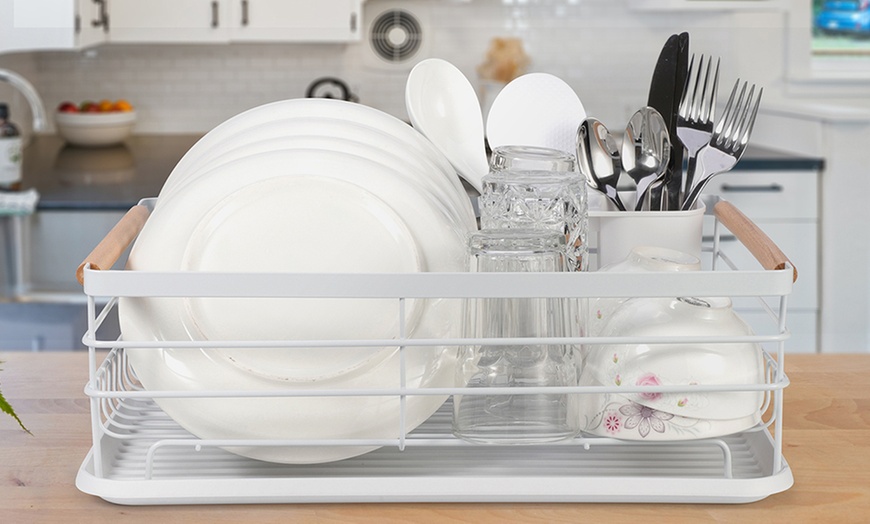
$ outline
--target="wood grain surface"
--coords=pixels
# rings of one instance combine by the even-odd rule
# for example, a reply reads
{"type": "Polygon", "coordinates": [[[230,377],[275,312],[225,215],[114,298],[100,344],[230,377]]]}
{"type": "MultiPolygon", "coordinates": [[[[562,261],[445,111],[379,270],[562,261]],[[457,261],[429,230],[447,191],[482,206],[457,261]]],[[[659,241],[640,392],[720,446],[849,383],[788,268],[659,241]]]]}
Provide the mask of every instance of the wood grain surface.
{"type": "Polygon", "coordinates": [[[785,391],[784,454],[793,470],[795,485],[787,491],[747,505],[613,504],[355,504],[299,505],[178,506],[134,507],[115,505],[78,491],[73,482],[91,443],[88,403],[83,391],[87,376],[87,354],[79,352],[50,353],[0,352],[0,386],[34,436],[23,433],[11,417],[0,416],[0,523],[143,522],[165,524],[187,522],[228,523],[304,523],[311,522],[388,524],[418,522],[460,523],[517,522],[557,523],[734,522],[837,522],[870,522],[870,355],[788,355],[786,369],[792,383],[785,391]]]}

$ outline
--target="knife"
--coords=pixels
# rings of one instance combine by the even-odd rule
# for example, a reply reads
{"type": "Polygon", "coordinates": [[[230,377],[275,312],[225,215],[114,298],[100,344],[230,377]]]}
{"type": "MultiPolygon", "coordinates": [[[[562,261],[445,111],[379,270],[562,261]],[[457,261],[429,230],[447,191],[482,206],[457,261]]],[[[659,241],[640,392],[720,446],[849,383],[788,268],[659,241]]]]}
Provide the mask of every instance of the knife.
{"type": "MultiPolygon", "coordinates": [[[[688,33],[676,34],[670,36],[662,48],[653,72],[647,104],[657,110],[664,118],[672,143],[676,134],[676,118],[685,79],[685,72],[680,81],[680,56],[683,50],[688,51],[688,33]]],[[[663,184],[652,190],[652,199],[650,209],[679,209],[680,189],[682,182],[682,147],[675,147],[672,151],[663,184]],[[668,199],[665,208],[662,201],[663,188],[667,189],[668,199]]]]}
{"type": "Polygon", "coordinates": [[[678,112],[685,90],[688,71],[689,49],[689,34],[685,32],[679,34],[679,50],[677,60],[676,78],[674,85],[674,106],[673,119],[670,129],[672,144],[671,160],[670,162],[673,167],[672,175],[666,188],[668,199],[668,210],[677,210],[681,208],[682,200],[683,170],[683,157],[684,149],[677,135],[678,112]]]}

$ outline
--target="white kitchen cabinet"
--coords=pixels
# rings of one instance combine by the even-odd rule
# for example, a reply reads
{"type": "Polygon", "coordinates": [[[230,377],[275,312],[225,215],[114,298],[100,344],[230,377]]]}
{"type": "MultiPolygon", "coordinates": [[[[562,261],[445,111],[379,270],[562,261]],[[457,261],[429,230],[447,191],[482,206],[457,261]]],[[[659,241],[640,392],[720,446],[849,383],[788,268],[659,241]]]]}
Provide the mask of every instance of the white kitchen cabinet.
{"type": "MultiPolygon", "coordinates": [[[[761,228],[789,258],[798,270],[798,279],[788,300],[788,326],[792,337],[786,344],[787,351],[806,353],[818,351],[819,286],[819,226],[818,197],[819,173],[814,170],[771,170],[767,171],[736,171],[714,178],[707,187],[704,194],[714,194],[732,203],[761,228]]],[[[719,235],[723,250],[741,270],[761,269],[757,261],[726,229],[719,235]]],[[[734,299],[734,308],[752,326],[770,326],[770,321],[762,305],[755,299],[734,299]]],[[[711,235],[713,222],[711,218],[705,224],[705,235],[711,235]]],[[[775,310],[779,302],[770,298],[769,303],[775,310]]],[[[710,261],[704,260],[706,266],[710,261]]]]}
{"type": "Polygon", "coordinates": [[[105,42],[108,25],[108,0],[0,0],[0,53],[7,52],[60,49],[79,49],[105,42]]]}
{"type": "Polygon", "coordinates": [[[274,42],[338,42],[358,40],[360,35],[361,0],[320,0],[316,1],[280,0],[109,0],[111,11],[109,42],[128,43],[212,43],[269,41],[274,42]]]}
{"type": "Polygon", "coordinates": [[[111,26],[109,38],[111,42],[166,43],[187,43],[226,42],[229,37],[229,4],[224,0],[111,0],[111,26]]]}
{"type": "Polygon", "coordinates": [[[320,0],[313,2],[306,0],[229,0],[231,7],[231,41],[285,41],[330,42],[355,41],[361,38],[361,0],[320,0]]]}

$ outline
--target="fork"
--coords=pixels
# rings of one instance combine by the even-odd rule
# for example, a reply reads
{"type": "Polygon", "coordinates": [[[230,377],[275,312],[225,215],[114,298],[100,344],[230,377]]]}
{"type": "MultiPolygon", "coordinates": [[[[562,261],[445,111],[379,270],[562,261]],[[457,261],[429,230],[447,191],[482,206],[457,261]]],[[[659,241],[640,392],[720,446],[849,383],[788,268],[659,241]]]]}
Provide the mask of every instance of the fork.
{"type": "Polygon", "coordinates": [[[696,170],[697,153],[709,143],[714,129],[714,121],[715,105],[719,75],[719,68],[720,60],[717,58],[714,76],[711,83],[710,78],[712,63],[712,56],[708,59],[702,85],[701,81],[704,68],[704,55],[700,56],[697,72],[693,79],[693,69],[695,57],[693,54],[689,64],[683,96],[678,109],[676,134],[687,151],[687,169],[684,192],[688,192],[692,189],[696,170]]]}
{"type": "Polygon", "coordinates": [[[715,125],[709,144],[701,149],[697,156],[697,160],[701,175],[683,202],[682,210],[688,210],[692,208],[707,183],[716,175],[730,170],[739,160],[745,151],[754,125],[763,89],[759,89],[757,97],[753,98],[757,87],[753,84],[747,96],[746,92],[748,83],[744,82],[737,96],[740,83],[739,78],[733,88],[722,115],[715,125]]]}

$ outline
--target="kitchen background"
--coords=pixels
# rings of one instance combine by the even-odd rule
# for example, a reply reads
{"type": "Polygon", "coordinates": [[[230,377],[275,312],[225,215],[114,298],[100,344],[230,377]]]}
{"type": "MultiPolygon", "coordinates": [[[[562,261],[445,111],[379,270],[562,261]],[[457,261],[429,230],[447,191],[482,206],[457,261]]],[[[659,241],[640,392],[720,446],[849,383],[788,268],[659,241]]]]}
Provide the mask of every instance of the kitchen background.
{"type": "MultiPolygon", "coordinates": [[[[690,31],[692,52],[719,55],[722,59],[722,91],[726,92],[737,77],[765,86],[765,96],[752,143],[825,160],[817,188],[811,186],[820,214],[810,219],[818,228],[818,242],[799,243],[796,248],[813,250],[819,278],[804,285],[817,286],[818,351],[863,352],[870,350],[870,237],[861,226],[870,223],[870,212],[863,199],[870,191],[870,174],[864,158],[870,132],[870,58],[847,62],[831,59],[823,75],[813,68],[808,54],[809,2],[769,0],[539,0],[403,1],[367,0],[363,5],[360,40],[344,43],[107,44],[76,51],[28,51],[0,55],[0,66],[21,73],[36,86],[50,111],[61,101],[124,97],[137,107],[136,134],[204,133],[227,118],[252,107],[272,101],[303,96],[311,81],[327,75],[343,79],[360,101],[406,120],[403,92],[408,70],[420,59],[439,56],[455,64],[484,91],[484,82],[477,82],[476,67],[483,62],[493,36],[520,37],[531,60],[528,70],[552,73],[572,84],[590,114],[614,129],[623,128],[630,114],[646,102],[651,73],[661,46],[672,32],[690,31]],[[394,65],[376,57],[369,42],[370,23],[383,13],[400,7],[419,21],[421,45],[414,58],[394,65]]],[[[11,102],[14,119],[26,129],[31,118],[23,96],[0,83],[0,100],[11,102]]]]}

